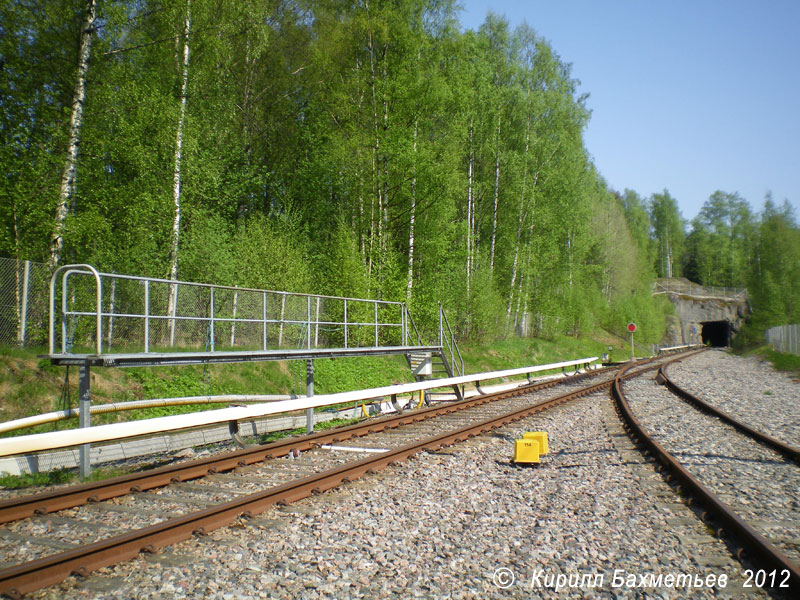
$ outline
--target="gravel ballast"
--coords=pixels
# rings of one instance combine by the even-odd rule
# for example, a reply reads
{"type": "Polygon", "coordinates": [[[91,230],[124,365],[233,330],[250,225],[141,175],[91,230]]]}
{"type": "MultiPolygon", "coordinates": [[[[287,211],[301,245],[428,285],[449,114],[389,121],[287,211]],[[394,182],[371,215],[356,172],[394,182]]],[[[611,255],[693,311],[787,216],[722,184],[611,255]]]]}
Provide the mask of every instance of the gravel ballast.
{"type": "MultiPolygon", "coordinates": [[[[246,524],[217,530],[207,537],[184,542],[154,556],[147,556],[101,571],[85,581],[74,579],[30,596],[34,598],[92,597],[97,598],[418,598],[657,597],[743,597],[744,568],[679,499],[635,449],[622,431],[607,394],[596,394],[437,453],[425,453],[408,462],[297,504],[268,511],[246,524]],[[537,468],[511,466],[512,441],[529,430],[548,430],[551,452],[537,468]],[[670,574],[699,579],[727,577],[727,586],[681,588],[645,585],[670,574]]],[[[751,597],[764,597],[756,588],[751,597]]]]}
{"type": "Polygon", "coordinates": [[[795,447],[800,447],[800,383],[785,373],[778,372],[768,363],[756,357],[739,357],[722,350],[715,350],[694,355],[668,368],[668,375],[677,385],[740,421],[764,433],[795,447]]]}

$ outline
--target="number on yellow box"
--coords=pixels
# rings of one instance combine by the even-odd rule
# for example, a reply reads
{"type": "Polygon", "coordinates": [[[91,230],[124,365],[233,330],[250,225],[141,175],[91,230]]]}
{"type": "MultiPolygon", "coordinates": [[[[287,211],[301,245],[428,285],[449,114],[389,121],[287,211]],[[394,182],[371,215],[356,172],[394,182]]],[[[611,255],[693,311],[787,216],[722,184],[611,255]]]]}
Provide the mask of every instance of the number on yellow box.
{"type": "Polygon", "coordinates": [[[526,439],[515,440],[514,457],[514,462],[519,463],[539,463],[539,444],[538,440],[526,439]]]}

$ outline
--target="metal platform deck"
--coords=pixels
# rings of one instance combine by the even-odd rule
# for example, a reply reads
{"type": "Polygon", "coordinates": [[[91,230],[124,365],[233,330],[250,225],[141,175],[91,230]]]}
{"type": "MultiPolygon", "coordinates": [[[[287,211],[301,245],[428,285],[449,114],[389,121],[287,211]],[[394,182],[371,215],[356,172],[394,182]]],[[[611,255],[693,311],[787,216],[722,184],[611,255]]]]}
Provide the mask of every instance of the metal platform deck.
{"type": "Polygon", "coordinates": [[[50,360],[51,364],[59,366],[117,367],[142,367],[151,366],[229,363],[292,360],[311,360],[325,358],[347,358],[417,353],[442,353],[442,346],[381,346],[382,347],[338,348],[317,348],[258,350],[183,352],[78,354],[68,353],[43,355],[39,358],[50,360]]]}

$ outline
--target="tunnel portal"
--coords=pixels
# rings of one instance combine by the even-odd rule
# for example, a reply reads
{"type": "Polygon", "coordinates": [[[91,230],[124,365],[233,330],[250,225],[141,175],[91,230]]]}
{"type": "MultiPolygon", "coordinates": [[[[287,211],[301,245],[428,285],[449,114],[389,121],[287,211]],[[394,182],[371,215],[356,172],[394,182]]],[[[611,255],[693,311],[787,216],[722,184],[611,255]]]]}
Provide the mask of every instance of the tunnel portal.
{"type": "Polygon", "coordinates": [[[713,347],[725,347],[730,346],[732,329],[730,321],[724,320],[722,321],[709,321],[700,323],[702,327],[701,334],[703,344],[707,344],[713,347]]]}

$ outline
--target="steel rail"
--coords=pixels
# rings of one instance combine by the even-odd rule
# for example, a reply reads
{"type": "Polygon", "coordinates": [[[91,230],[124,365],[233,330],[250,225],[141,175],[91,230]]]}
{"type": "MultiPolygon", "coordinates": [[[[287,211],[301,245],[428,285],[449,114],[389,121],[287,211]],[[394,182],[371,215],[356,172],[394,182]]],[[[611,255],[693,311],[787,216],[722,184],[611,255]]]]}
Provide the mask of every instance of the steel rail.
{"type": "MultiPolygon", "coordinates": [[[[425,451],[434,451],[583,396],[611,388],[620,374],[616,377],[544,401],[416,442],[323,472],[277,486],[151,526],[12,567],[0,571],[0,593],[15,598],[32,591],[58,583],[73,574],[85,575],[94,570],[132,558],[143,552],[155,552],[159,549],[232,523],[241,518],[249,518],[274,505],[284,505],[347,483],[366,474],[371,474],[425,451]]],[[[489,401],[490,397],[506,397],[532,391],[538,385],[545,387],[554,382],[544,382],[462,401],[465,406],[469,401],[489,401]]],[[[291,447],[320,445],[321,434],[313,434],[299,439],[287,440],[280,452],[287,455],[291,447]]],[[[404,417],[411,422],[421,420],[418,412],[367,424],[374,427],[392,420],[398,421],[404,417]]],[[[208,459],[194,462],[200,476],[210,472],[208,459]]],[[[278,451],[274,443],[258,450],[264,453],[262,460],[278,451]]],[[[632,377],[659,367],[652,365],[625,377],[632,377]]],[[[326,434],[331,437],[344,434],[358,426],[326,434]]],[[[454,412],[450,405],[440,409],[446,412],[454,412]]],[[[586,373],[570,378],[574,380],[586,377],[586,373]]],[[[237,460],[231,468],[241,465],[237,460]]],[[[437,407],[425,411],[434,412],[437,407]]],[[[629,366],[640,366],[641,362],[629,366]]],[[[238,455],[246,451],[231,453],[238,455]]]]}
{"type": "MultiPolygon", "coordinates": [[[[349,482],[366,474],[371,474],[425,451],[431,451],[453,444],[574,399],[609,388],[614,380],[610,379],[566,394],[469,425],[465,427],[409,444],[382,454],[372,456],[320,473],[271,488],[144,528],[12,567],[0,571],[0,593],[16,599],[28,592],[55,584],[74,574],[85,575],[94,570],[133,558],[142,552],[155,552],[159,549],[232,523],[241,518],[247,518],[264,511],[271,506],[288,504],[349,482]]],[[[418,415],[410,414],[405,417],[412,419],[418,415]]]]}
{"type": "Polygon", "coordinates": [[[660,376],[667,388],[676,395],[697,408],[720,419],[760,443],[780,453],[796,463],[800,463],[800,450],[766,434],[750,427],[723,411],[713,406],[675,384],[667,375],[665,367],[660,367],[659,372],[660,376]]]}
{"type": "Polygon", "coordinates": [[[175,481],[186,481],[217,472],[223,472],[265,460],[307,450],[317,445],[330,444],[455,412],[501,399],[549,388],[562,383],[574,383],[603,371],[591,371],[565,378],[521,385],[517,388],[473,397],[443,405],[437,405],[412,412],[393,415],[328,431],[319,432],[234,451],[223,455],[208,457],[99,481],[86,483],[29,496],[0,501],[0,523],[12,522],[38,514],[44,514],[125,495],[134,491],[142,491],[170,484],[175,481]]]}
{"type": "Polygon", "coordinates": [[[788,571],[792,587],[800,590],[800,569],[764,537],[757,532],[742,519],[726,504],[696,478],[670,453],[662,446],[646,431],[633,414],[622,389],[622,380],[628,377],[623,369],[613,383],[612,390],[619,411],[629,430],[629,434],[635,441],[640,440],[656,458],[682,485],[684,490],[693,496],[721,525],[717,533],[722,537],[728,532],[732,533],[749,553],[753,560],[761,564],[769,570],[788,571]]]}

